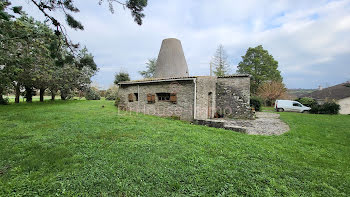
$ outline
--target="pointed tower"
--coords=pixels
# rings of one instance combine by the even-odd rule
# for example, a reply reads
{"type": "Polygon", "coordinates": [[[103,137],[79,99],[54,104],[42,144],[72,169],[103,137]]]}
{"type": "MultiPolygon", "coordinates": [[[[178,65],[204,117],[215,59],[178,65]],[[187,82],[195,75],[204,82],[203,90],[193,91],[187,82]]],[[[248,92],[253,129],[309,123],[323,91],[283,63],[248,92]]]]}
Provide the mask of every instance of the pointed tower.
{"type": "Polygon", "coordinates": [[[185,77],[189,77],[188,69],[186,61],[180,40],[173,38],[163,39],[156,65],[155,76],[157,78],[185,77]]]}

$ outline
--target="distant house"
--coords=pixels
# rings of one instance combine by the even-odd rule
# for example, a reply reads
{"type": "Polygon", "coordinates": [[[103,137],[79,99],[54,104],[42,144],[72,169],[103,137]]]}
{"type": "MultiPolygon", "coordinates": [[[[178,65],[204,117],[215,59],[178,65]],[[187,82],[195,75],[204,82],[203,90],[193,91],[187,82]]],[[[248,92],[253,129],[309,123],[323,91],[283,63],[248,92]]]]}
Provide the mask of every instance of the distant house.
{"type": "Polygon", "coordinates": [[[315,99],[321,104],[325,102],[326,101],[333,100],[337,102],[340,106],[341,108],[339,112],[341,114],[350,114],[350,82],[345,82],[347,83],[344,83],[333,86],[319,90],[315,91],[311,93],[303,95],[306,97],[310,97],[315,99]]]}

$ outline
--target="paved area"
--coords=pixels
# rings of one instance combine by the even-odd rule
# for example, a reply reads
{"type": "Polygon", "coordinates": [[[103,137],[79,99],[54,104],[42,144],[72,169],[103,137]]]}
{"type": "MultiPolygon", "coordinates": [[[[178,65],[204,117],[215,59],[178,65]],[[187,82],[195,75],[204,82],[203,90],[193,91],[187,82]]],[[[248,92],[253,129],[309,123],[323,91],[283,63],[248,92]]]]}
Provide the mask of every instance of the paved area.
{"type": "Polygon", "coordinates": [[[236,126],[245,128],[245,133],[255,135],[280,135],[290,130],[289,126],[281,120],[280,119],[280,115],[275,113],[261,112],[257,112],[256,115],[256,119],[254,120],[226,120],[225,126],[236,126]]]}

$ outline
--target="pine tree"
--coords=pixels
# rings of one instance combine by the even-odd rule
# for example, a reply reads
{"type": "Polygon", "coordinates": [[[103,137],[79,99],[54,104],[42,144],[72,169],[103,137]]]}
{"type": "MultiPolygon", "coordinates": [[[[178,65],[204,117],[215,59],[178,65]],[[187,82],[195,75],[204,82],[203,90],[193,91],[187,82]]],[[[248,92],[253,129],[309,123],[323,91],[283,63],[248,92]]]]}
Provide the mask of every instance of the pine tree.
{"type": "Polygon", "coordinates": [[[215,54],[211,62],[212,66],[214,67],[214,71],[213,71],[216,76],[224,76],[228,74],[229,68],[229,64],[228,64],[226,51],[224,49],[223,45],[220,44],[217,49],[215,54]]]}

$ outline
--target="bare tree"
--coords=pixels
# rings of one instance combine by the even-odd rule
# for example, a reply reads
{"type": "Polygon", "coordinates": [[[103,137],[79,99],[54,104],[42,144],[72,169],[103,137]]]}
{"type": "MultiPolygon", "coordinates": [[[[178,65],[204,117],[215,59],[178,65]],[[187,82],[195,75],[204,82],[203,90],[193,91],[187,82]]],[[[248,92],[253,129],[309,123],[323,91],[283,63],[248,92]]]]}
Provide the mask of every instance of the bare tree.
{"type": "Polygon", "coordinates": [[[271,105],[276,99],[285,97],[286,95],[287,97],[287,90],[285,86],[282,82],[276,81],[269,81],[271,82],[266,82],[261,85],[258,89],[257,95],[263,99],[264,99],[267,105],[271,105]]]}

